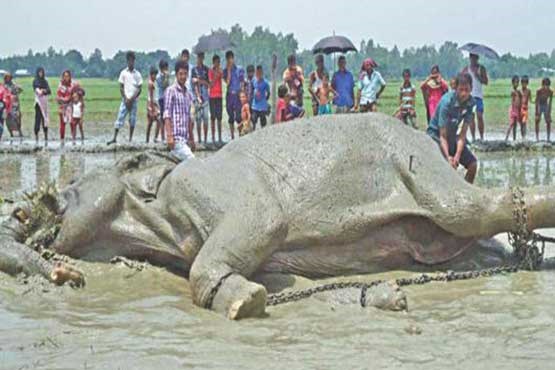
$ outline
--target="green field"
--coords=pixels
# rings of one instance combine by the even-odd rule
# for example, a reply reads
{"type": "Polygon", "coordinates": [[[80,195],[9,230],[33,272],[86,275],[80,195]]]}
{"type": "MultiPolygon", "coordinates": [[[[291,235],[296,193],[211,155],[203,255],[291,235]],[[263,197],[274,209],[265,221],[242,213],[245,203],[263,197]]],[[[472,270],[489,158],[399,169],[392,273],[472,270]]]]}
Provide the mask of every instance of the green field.
{"type": "MultiPolygon", "coordinates": [[[[107,125],[115,120],[120,101],[119,88],[117,81],[105,79],[83,79],[79,81],[86,90],[86,107],[85,122],[106,123],[107,130],[111,132],[111,125],[107,125]]],[[[510,80],[495,80],[485,89],[486,125],[497,132],[507,125],[511,86],[510,80]]],[[[32,78],[23,78],[16,81],[24,90],[21,97],[22,105],[24,132],[28,133],[33,125],[34,112],[33,107],[32,78]]],[[[397,110],[400,81],[388,81],[388,85],[380,102],[379,110],[387,114],[392,114],[397,110]]],[[[417,109],[420,129],[424,127],[426,115],[420,91],[418,91],[417,102],[417,109]]],[[[146,92],[144,89],[140,98],[139,111],[139,124],[144,125],[146,121],[146,92]]],[[[51,127],[56,129],[58,125],[57,114],[57,107],[53,96],[51,100],[51,127]]],[[[310,116],[311,113],[309,94],[305,94],[305,107],[310,116]]],[[[58,80],[53,78],[48,79],[54,94],[58,84],[58,80]]],[[[540,80],[532,80],[530,86],[534,92],[540,85],[540,80]]],[[[416,86],[421,81],[412,81],[416,86]]]]}

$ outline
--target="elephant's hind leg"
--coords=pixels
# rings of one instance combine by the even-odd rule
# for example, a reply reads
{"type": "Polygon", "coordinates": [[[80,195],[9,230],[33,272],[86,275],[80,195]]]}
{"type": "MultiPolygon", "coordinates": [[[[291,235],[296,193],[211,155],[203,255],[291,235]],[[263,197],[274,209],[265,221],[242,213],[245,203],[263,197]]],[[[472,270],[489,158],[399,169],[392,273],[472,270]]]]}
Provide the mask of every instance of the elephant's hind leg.
{"type": "Polygon", "coordinates": [[[283,221],[281,208],[270,199],[256,199],[226,215],[218,225],[205,243],[191,268],[190,279],[192,285],[194,302],[199,306],[209,308],[225,314],[229,319],[237,319],[260,316],[264,314],[265,310],[267,291],[263,286],[247,280],[283,241],[287,233],[287,226],[283,221]]]}

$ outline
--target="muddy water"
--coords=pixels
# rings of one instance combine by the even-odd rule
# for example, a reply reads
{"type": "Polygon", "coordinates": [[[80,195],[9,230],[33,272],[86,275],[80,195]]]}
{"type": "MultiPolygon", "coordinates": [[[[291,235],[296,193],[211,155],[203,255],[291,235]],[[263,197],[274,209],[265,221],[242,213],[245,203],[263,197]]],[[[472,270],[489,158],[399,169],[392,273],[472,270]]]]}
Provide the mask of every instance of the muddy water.
{"type": "MultiPolygon", "coordinates": [[[[122,267],[79,262],[77,266],[86,272],[88,285],[84,290],[56,288],[38,283],[25,284],[0,274],[0,369],[157,369],[190,368],[213,369],[313,369],[420,368],[424,369],[469,368],[541,369],[552,368],[554,362],[555,274],[550,271],[518,274],[474,281],[431,285],[406,289],[411,310],[406,314],[386,312],[352,306],[338,306],[312,299],[301,303],[268,309],[270,315],[267,319],[230,322],[212,313],[193,307],[187,281],[155,267],[138,273],[122,267]],[[410,334],[415,328],[423,332],[419,335],[410,334]]],[[[65,156],[51,154],[42,156],[0,156],[0,193],[14,196],[46,180],[56,180],[62,184],[98,165],[110,165],[117,158],[113,155],[65,156]]],[[[543,156],[515,156],[505,153],[498,155],[481,155],[481,171],[478,182],[481,186],[550,185],[555,158],[543,156]]]]}

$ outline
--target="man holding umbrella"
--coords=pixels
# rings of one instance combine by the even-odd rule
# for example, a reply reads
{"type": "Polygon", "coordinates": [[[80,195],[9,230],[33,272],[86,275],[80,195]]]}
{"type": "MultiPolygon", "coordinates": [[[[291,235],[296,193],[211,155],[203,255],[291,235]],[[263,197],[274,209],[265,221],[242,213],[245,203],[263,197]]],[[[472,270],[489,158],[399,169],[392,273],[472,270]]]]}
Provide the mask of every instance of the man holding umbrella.
{"type": "MultiPolygon", "coordinates": [[[[471,94],[476,103],[476,114],[478,122],[478,129],[480,137],[480,141],[484,139],[484,104],[483,97],[484,99],[483,86],[489,84],[489,80],[486,69],[483,65],[479,64],[479,55],[471,52],[469,56],[470,61],[470,65],[464,68],[462,72],[470,75],[472,79],[472,92],[471,94]]],[[[475,140],[475,120],[473,119],[470,125],[471,136],[473,141],[475,140]]]]}

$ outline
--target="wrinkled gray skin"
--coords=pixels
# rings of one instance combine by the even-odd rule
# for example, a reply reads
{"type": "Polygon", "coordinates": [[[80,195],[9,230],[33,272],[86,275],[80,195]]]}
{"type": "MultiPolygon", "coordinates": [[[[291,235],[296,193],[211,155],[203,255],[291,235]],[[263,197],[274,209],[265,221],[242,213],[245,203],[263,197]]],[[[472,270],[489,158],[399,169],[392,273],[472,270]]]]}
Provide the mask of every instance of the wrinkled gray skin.
{"type": "MultiPolygon", "coordinates": [[[[514,229],[512,196],[508,190],[485,190],[467,184],[443,159],[436,144],[424,134],[405,127],[396,120],[379,113],[319,117],[271,127],[236,140],[209,158],[192,160],[177,166],[160,156],[142,154],[120,162],[115,169],[93,171],[61,193],[66,204],[62,228],[51,248],[70,257],[105,262],[116,256],[144,260],[189,274],[195,304],[206,307],[214,294],[212,308],[234,319],[263,315],[267,289],[251,280],[260,273],[288,273],[314,278],[373,273],[397,269],[420,270],[424,267],[444,266],[467,252],[477,240],[514,229]],[[410,156],[414,163],[409,170],[410,156]]],[[[531,229],[555,225],[555,189],[536,188],[525,190],[531,229]]],[[[20,266],[19,270],[37,271],[37,267],[20,266]]]]}

